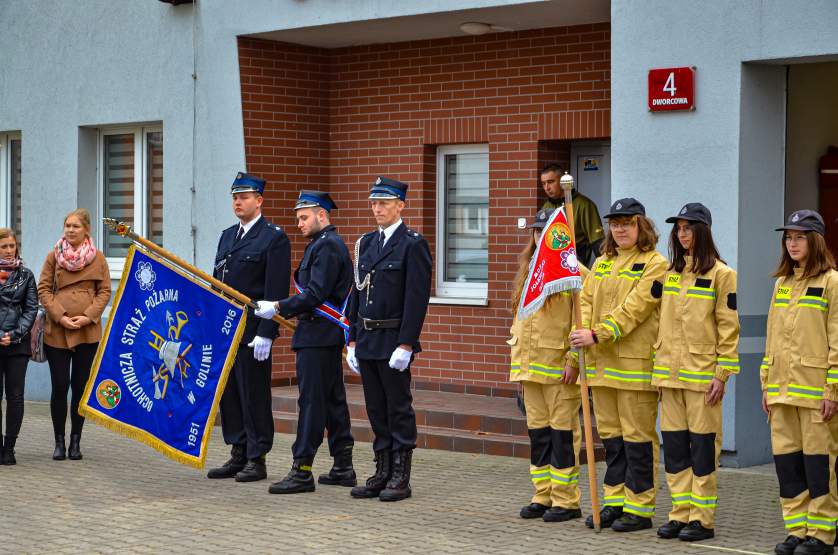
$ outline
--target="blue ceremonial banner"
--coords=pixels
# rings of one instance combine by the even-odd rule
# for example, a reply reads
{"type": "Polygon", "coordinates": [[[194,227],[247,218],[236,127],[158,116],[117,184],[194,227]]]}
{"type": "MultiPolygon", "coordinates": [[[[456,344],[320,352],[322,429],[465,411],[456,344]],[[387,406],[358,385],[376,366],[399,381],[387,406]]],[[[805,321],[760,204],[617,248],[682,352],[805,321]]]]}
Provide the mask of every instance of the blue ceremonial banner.
{"type": "Polygon", "coordinates": [[[184,271],[155,254],[137,249],[133,244],[129,250],[118,291],[79,408],[80,414],[116,432],[145,443],[178,462],[198,468],[203,467],[208,443],[221,397],[244,330],[246,312],[243,306],[223,296],[206,285],[189,278],[184,271]]]}

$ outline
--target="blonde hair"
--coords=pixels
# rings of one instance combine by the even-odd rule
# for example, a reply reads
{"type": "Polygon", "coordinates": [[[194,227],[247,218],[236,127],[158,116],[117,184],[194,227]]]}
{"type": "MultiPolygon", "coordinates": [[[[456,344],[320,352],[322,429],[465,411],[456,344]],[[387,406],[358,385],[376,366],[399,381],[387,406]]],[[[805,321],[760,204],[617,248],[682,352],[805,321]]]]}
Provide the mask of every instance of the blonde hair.
{"type": "Polygon", "coordinates": [[[86,230],[89,235],[91,228],[91,218],[90,214],[88,210],[84,208],[78,208],[71,211],[65,216],[63,224],[64,222],[65,226],[67,221],[70,217],[74,217],[78,218],[81,223],[86,230]]]}
{"type": "Polygon", "coordinates": [[[19,258],[20,256],[20,244],[18,239],[14,230],[10,228],[0,227],[0,240],[8,238],[14,239],[16,248],[16,257],[19,258]]]}

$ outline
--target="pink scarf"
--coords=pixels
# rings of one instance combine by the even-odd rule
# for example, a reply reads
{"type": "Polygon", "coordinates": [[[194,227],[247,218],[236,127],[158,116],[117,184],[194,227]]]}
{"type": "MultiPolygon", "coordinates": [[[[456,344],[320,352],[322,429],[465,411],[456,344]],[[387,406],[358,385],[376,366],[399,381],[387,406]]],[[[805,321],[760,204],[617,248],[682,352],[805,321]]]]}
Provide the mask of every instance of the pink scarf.
{"type": "Polygon", "coordinates": [[[78,248],[73,248],[67,240],[62,237],[56,244],[54,248],[55,259],[60,266],[64,269],[71,272],[79,271],[92,262],[96,256],[97,250],[88,236],[78,248]]]}
{"type": "Polygon", "coordinates": [[[7,271],[11,271],[18,268],[22,262],[20,258],[15,258],[10,260],[4,258],[0,258],[0,270],[7,271]]]}

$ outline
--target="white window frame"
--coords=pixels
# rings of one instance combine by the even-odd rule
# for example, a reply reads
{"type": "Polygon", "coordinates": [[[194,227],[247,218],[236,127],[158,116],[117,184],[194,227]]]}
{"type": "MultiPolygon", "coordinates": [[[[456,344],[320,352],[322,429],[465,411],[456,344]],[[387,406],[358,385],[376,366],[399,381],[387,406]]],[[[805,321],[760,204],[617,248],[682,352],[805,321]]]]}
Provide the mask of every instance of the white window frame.
{"type": "Polygon", "coordinates": [[[0,134],[0,225],[14,229],[14,214],[12,214],[12,184],[11,173],[12,169],[11,158],[11,141],[18,140],[22,141],[20,132],[4,132],[0,134]]]}
{"type": "MultiPolygon", "coordinates": [[[[163,131],[162,125],[146,125],[144,126],[130,126],[108,127],[99,128],[97,142],[97,212],[104,217],[105,192],[104,175],[104,144],[106,136],[117,135],[134,134],[134,203],[133,230],[141,236],[147,236],[147,206],[149,187],[146,169],[148,153],[147,134],[163,131]]],[[[116,257],[108,256],[107,260],[112,278],[118,278],[121,274],[126,257],[116,257]]],[[[104,234],[111,233],[100,219],[98,230],[100,239],[99,243],[104,250],[104,234]]]]}
{"type": "Polygon", "coordinates": [[[488,295],[488,283],[463,283],[443,280],[445,273],[445,227],[446,221],[445,182],[446,174],[445,159],[446,155],[469,154],[489,154],[489,146],[486,142],[481,144],[446,145],[437,147],[437,179],[436,258],[436,300],[443,305],[442,299],[479,299],[483,305],[488,295]]]}

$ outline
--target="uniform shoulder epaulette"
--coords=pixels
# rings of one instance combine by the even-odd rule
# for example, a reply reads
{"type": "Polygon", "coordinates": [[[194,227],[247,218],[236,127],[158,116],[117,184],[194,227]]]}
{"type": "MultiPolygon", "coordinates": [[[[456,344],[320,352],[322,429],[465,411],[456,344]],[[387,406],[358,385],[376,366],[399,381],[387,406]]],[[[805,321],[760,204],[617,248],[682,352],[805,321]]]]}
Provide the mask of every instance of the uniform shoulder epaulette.
{"type": "Polygon", "coordinates": [[[408,236],[414,238],[414,239],[418,239],[422,237],[421,234],[416,231],[411,229],[412,228],[407,228],[406,232],[408,236]]]}

